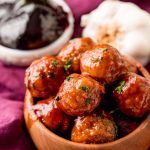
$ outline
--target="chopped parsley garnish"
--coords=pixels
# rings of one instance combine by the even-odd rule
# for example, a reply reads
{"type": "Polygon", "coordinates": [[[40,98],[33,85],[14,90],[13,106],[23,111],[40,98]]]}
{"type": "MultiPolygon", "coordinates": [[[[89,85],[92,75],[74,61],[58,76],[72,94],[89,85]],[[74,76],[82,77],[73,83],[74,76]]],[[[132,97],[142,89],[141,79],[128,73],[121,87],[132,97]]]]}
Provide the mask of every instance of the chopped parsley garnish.
{"type": "Polygon", "coordinates": [[[54,72],[48,72],[48,76],[46,77],[51,78],[55,76],[54,72]]]}
{"type": "Polygon", "coordinates": [[[57,67],[58,63],[58,61],[54,60],[52,63],[53,68],[54,67],[57,67]]]}
{"type": "Polygon", "coordinates": [[[85,92],[88,92],[89,91],[89,87],[85,86],[81,86],[83,87],[78,88],[85,92]]]}
{"type": "Polygon", "coordinates": [[[86,101],[86,103],[87,105],[91,103],[91,98],[87,98],[86,101]]]}
{"type": "Polygon", "coordinates": [[[100,48],[100,50],[105,51],[109,50],[107,49],[109,48],[100,48]]]}
{"type": "Polygon", "coordinates": [[[67,81],[71,81],[69,80],[74,77],[71,76],[67,76],[66,79],[67,81]]]}
{"type": "Polygon", "coordinates": [[[65,73],[70,69],[72,61],[72,59],[70,59],[65,63],[64,68],[65,73]]]}
{"type": "Polygon", "coordinates": [[[95,58],[93,57],[90,59],[95,63],[99,62],[104,60],[104,57],[95,58]]]}
{"type": "Polygon", "coordinates": [[[124,84],[125,86],[125,81],[121,81],[119,84],[119,86],[118,86],[114,89],[118,92],[117,93],[121,94],[123,90],[124,84]]]}
{"type": "Polygon", "coordinates": [[[119,110],[119,108],[117,108],[115,109],[110,111],[109,114],[114,114],[115,112],[119,110]]]}
{"type": "Polygon", "coordinates": [[[56,96],[55,100],[58,101],[59,101],[60,97],[59,99],[59,96],[56,96]]]}

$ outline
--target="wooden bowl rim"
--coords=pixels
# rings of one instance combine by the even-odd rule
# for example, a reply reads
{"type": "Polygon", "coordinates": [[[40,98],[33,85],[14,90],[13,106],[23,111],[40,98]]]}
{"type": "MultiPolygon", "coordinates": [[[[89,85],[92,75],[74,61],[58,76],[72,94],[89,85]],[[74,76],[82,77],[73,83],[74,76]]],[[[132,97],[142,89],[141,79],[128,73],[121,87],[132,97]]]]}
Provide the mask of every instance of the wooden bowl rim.
{"type": "MultiPolygon", "coordinates": [[[[71,141],[59,136],[51,131],[42,123],[37,119],[36,121],[36,125],[38,128],[42,128],[44,134],[48,134],[48,137],[53,137],[53,139],[57,140],[57,141],[65,143],[63,144],[68,144],[76,147],[76,148],[80,147],[88,149],[97,148],[104,148],[112,146],[117,145],[120,143],[124,142],[133,138],[141,132],[145,127],[149,125],[150,127],[150,112],[145,119],[142,122],[134,131],[127,135],[123,137],[112,142],[100,144],[90,144],[78,143],[71,141]]],[[[150,81],[150,74],[148,72],[142,65],[132,58],[128,57],[128,58],[131,62],[136,64],[138,71],[140,71],[144,77],[150,81]]],[[[26,110],[27,112],[28,106],[29,108],[32,104],[33,106],[33,100],[31,94],[29,90],[26,91],[25,101],[25,105],[24,114],[26,110]]]]}

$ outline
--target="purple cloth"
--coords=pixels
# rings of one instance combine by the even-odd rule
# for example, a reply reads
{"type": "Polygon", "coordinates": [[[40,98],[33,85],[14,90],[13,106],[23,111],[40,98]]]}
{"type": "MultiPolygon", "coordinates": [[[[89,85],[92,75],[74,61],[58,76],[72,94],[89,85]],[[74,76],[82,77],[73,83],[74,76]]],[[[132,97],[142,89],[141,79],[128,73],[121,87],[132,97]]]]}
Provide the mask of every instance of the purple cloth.
{"type": "MultiPolygon", "coordinates": [[[[34,150],[35,148],[26,130],[23,115],[23,105],[25,89],[23,79],[24,81],[24,76],[25,68],[21,68],[12,66],[4,65],[4,64],[0,62],[0,150],[34,150]]],[[[102,1],[98,0],[66,0],[67,2],[70,6],[73,11],[76,20],[75,25],[75,32],[74,37],[80,36],[81,32],[81,28],[79,27],[80,17],[82,14],[87,13],[93,9],[97,7],[97,5],[102,1]]],[[[150,12],[150,4],[149,0],[137,1],[139,0],[132,0],[136,3],[150,12]]],[[[150,72],[150,63],[147,67],[150,72]]]]}

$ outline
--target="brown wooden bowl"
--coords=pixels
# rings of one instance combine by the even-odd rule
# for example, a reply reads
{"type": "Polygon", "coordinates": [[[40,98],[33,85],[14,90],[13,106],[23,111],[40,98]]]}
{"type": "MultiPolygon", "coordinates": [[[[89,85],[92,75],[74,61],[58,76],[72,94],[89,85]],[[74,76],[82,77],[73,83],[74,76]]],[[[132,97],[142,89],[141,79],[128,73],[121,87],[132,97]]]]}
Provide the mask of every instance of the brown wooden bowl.
{"type": "MultiPolygon", "coordinates": [[[[147,117],[139,126],[137,129],[136,129],[131,133],[124,137],[113,142],[108,143],[104,144],[82,144],[73,142],[65,139],[55,134],[48,129],[35,117],[34,113],[33,111],[29,109],[33,104],[33,99],[30,92],[27,90],[26,92],[24,110],[24,115],[27,128],[33,141],[38,149],[43,150],[147,150],[150,146],[150,113],[147,117]]],[[[132,58],[128,58],[132,64],[136,64],[138,70],[143,76],[149,80],[150,80],[150,74],[146,71],[144,67],[132,58]]]]}

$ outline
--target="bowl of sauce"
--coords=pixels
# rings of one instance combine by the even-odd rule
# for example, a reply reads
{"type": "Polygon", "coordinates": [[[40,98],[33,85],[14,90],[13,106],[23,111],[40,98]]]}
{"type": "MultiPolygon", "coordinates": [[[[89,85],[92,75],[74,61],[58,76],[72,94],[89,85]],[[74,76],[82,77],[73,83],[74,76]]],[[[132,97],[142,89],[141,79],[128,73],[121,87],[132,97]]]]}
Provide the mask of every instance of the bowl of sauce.
{"type": "Polygon", "coordinates": [[[14,0],[12,1],[8,0],[6,1],[2,0],[0,3],[0,60],[4,61],[4,62],[13,64],[23,66],[29,65],[33,60],[40,57],[44,55],[56,55],[65,43],[68,42],[72,35],[73,31],[74,21],[71,10],[65,2],[61,0],[18,0],[20,1],[14,0]]]}

